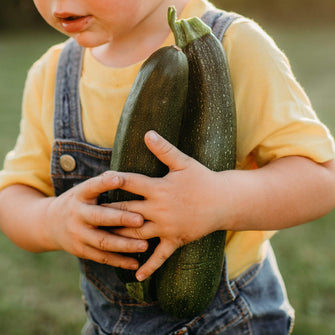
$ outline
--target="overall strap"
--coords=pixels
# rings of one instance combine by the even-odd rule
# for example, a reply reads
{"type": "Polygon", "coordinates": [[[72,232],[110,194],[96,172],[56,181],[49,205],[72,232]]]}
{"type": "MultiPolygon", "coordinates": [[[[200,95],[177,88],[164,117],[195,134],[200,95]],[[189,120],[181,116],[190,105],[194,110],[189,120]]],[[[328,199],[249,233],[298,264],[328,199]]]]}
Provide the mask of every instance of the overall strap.
{"type": "Polygon", "coordinates": [[[221,10],[218,9],[214,10],[210,10],[204,13],[202,17],[200,18],[210,27],[211,27],[213,34],[217,37],[219,41],[222,41],[224,35],[226,31],[232,22],[236,19],[241,17],[241,16],[233,12],[228,12],[221,10]]]}
{"type": "Polygon", "coordinates": [[[84,141],[81,118],[81,108],[79,90],[79,84],[82,68],[83,48],[77,44],[76,40],[69,39],[62,51],[59,59],[56,77],[56,81],[54,103],[54,137],[61,139],[76,139],[82,141],[84,141]]]}

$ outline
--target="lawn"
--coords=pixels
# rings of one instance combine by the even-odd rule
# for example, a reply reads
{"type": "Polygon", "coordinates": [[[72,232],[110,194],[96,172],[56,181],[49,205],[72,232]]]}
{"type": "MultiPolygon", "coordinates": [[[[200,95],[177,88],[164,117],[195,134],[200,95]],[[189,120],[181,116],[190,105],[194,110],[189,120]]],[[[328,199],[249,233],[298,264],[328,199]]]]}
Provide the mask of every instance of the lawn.
{"type": "MultiPolygon", "coordinates": [[[[68,335],[79,334],[85,318],[80,296],[79,277],[75,258],[60,252],[36,255],[25,252],[17,248],[0,233],[0,334],[9,335],[68,335]]],[[[335,334],[335,255],[332,251],[333,247],[335,211],[318,221],[280,232],[274,237],[273,241],[291,301],[296,309],[295,335],[324,335],[335,334]]],[[[335,134],[335,44],[331,42],[335,32],[335,26],[319,27],[306,26],[302,27],[277,26],[262,24],[274,38],[290,59],[294,72],[310,97],[320,117],[335,134]]],[[[33,31],[35,32],[0,33],[0,99],[1,103],[0,116],[0,160],[2,161],[6,152],[14,145],[18,129],[22,91],[27,70],[32,63],[45,49],[56,41],[62,41],[63,37],[49,31],[33,31]]]]}

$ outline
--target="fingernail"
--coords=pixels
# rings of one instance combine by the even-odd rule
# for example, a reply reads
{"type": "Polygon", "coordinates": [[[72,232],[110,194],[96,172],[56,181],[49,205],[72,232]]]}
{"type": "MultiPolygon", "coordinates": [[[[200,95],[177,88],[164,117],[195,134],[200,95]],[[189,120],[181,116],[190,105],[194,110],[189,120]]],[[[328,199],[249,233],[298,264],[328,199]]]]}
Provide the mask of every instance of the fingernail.
{"type": "Polygon", "coordinates": [[[145,275],[141,273],[137,274],[136,273],[136,277],[138,281],[143,281],[145,279],[145,275]]]}
{"type": "Polygon", "coordinates": [[[158,136],[156,132],[154,131],[149,131],[148,135],[151,142],[155,142],[158,141],[158,136]]]}
{"type": "Polygon", "coordinates": [[[130,264],[129,268],[130,270],[134,270],[138,269],[138,263],[132,263],[134,264],[130,264]]]}
{"type": "Polygon", "coordinates": [[[139,242],[138,245],[138,250],[140,251],[144,251],[146,250],[148,246],[147,242],[143,241],[144,242],[139,242]]]}
{"type": "Polygon", "coordinates": [[[143,221],[142,217],[136,214],[137,215],[133,215],[132,219],[132,223],[135,227],[139,227],[142,226],[143,222],[143,221]]]}

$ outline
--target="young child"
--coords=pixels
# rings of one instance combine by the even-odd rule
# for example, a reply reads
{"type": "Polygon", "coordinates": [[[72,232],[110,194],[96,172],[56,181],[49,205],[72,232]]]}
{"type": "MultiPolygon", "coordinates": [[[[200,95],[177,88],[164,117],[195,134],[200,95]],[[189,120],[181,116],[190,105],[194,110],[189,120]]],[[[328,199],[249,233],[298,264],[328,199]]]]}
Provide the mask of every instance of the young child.
{"type": "Polygon", "coordinates": [[[201,16],[214,7],[205,0],[33,0],[42,16],[51,26],[74,39],[83,48],[75,49],[71,57],[57,64],[66,43],[52,47],[30,70],[26,84],[20,133],[15,148],[6,157],[4,168],[0,175],[0,228],[19,247],[34,252],[62,250],[79,257],[88,322],[82,334],[287,334],[291,331],[294,312],[287,299],[284,286],[269,241],[274,231],[311,221],[328,213],[335,206],[335,185],[334,142],[326,127],[318,120],[307,97],[293,76],[287,60],[269,36],[255,23],[243,17],[236,19],[227,30],[223,40],[230,68],[237,110],[237,169],[232,171],[212,172],[174,147],[154,132],[148,132],[145,137],[146,146],[171,169],[165,177],[156,179],[129,173],[107,172],[117,124],[130,88],[143,61],[160,47],[174,43],[166,18],[168,6],[174,5],[181,17],[201,16]],[[217,230],[227,230],[226,258],[220,287],[213,301],[204,313],[192,319],[179,320],[163,313],[157,303],[141,304],[130,298],[123,285],[114,274],[114,267],[137,270],[137,279],[142,280],[149,276],[179,247],[217,230]],[[105,192],[117,188],[143,195],[146,200],[100,206],[98,197],[105,192]],[[146,251],[148,238],[159,236],[161,241],[152,257],[139,270],[137,261],[120,253],[146,251]],[[110,232],[99,227],[124,227],[110,232]]]}

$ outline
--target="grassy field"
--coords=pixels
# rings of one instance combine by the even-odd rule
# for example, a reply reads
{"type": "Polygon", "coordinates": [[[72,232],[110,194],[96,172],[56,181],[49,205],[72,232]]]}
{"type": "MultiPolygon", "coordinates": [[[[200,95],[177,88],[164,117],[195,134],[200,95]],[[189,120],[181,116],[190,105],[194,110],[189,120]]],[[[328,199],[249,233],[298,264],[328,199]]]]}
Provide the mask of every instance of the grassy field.
{"type": "MultiPolygon", "coordinates": [[[[73,257],[60,252],[37,255],[24,252],[13,245],[0,232],[0,334],[9,335],[68,335],[79,334],[85,317],[80,297],[79,278],[76,261],[73,257]]],[[[333,247],[335,211],[320,220],[303,226],[282,231],[274,237],[273,241],[291,301],[296,309],[296,318],[295,335],[326,335],[335,334],[335,280],[335,255],[333,247]]],[[[332,42],[335,31],[335,26],[319,27],[281,27],[264,24],[265,28],[275,39],[288,56],[296,76],[305,88],[321,118],[335,134],[335,46],[332,42]]],[[[62,41],[62,37],[56,34],[35,31],[35,32],[6,33],[0,32],[0,160],[2,161],[6,152],[14,145],[19,123],[22,90],[27,69],[31,64],[45,49],[56,41],[62,41]]]]}

